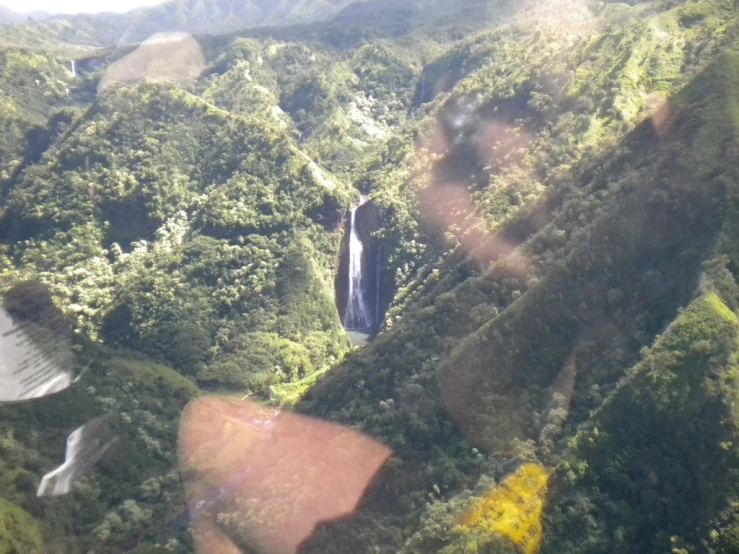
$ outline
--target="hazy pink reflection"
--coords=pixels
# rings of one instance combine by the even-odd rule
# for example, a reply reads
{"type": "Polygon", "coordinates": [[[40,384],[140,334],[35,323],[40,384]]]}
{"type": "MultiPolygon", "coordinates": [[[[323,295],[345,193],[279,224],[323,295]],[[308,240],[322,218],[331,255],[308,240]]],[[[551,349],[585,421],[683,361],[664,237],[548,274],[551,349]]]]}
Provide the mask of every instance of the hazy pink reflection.
{"type": "Polygon", "coordinates": [[[261,406],[251,401],[207,396],[192,402],[184,412],[180,428],[180,462],[184,472],[190,514],[194,521],[198,551],[209,554],[240,553],[236,544],[253,546],[260,552],[275,554],[297,553],[299,545],[312,534],[317,524],[352,514],[374,475],[392,454],[388,448],[353,430],[334,424],[261,406]]]}
{"type": "MultiPolygon", "coordinates": [[[[528,258],[523,252],[517,250],[519,245],[489,230],[488,225],[481,216],[470,192],[470,182],[445,178],[439,168],[455,146],[441,124],[437,124],[434,130],[426,139],[419,142],[416,149],[421,159],[430,153],[432,158],[416,168],[416,181],[421,184],[415,192],[422,215],[437,231],[453,235],[463,249],[480,264],[485,265],[505,257],[515,256],[505,269],[519,276],[526,275],[531,268],[528,258]]],[[[475,123],[477,156],[488,164],[499,166],[518,166],[525,151],[533,141],[531,133],[496,119],[485,119],[475,123]]]]}

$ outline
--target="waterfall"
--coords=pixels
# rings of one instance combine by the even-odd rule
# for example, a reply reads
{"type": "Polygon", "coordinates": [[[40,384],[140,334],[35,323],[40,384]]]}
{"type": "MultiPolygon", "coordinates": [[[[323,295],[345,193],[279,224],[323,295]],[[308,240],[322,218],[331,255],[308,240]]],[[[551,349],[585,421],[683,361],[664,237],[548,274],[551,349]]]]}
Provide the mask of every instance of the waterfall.
{"type": "Polygon", "coordinates": [[[349,246],[348,297],[344,321],[344,328],[357,331],[369,329],[373,324],[371,312],[366,302],[363,284],[363,245],[356,226],[356,217],[357,209],[368,199],[364,196],[360,198],[360,203],[352,208],[351,213],[349,246]]]}
{"type": "Polygon", "coordinates": [[[378,328],[382,322],[381,321],[380,309],[381,297],[381,256],[382,250],[378,247],[377,252],[376,268],[375,285],[376,291],[375,298],[376,296],[375,318],[378,328]]]}
{"type": "Polygon", "coordinates": [[[424,103],[425,89],[425,70],[422,70],[422,79],[420,95],[417,100],[417,102],[414,98],[414,103],[411,111],[414,112],[418,110],[424,103]]]}
{"type": "Polygon", "coordinates": [[[72,60],[70,61],[71,65],[71,70],[73,77],[76,77],[76,67],[75,60],[72,60]]]}

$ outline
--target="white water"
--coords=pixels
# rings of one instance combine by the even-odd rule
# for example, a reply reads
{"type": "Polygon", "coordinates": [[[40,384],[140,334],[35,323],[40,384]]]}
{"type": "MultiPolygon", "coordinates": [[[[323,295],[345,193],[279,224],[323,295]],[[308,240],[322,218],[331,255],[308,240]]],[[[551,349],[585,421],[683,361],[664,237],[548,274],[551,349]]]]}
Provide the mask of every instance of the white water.
{"type": "Polygon", "coordinates": [[[348,273],[349,281],[348,298],[344,321],[345,329],[355,331],[369,329],[373,323],[369,307],[366,302],[364,293],[362,269],[363,245],[356,228],[356,211],[368,198],[362,197],[359,204],[352,208],[351,213],[349,252],[349,269],[348,273]]]}
{"type": "Polygon", "coordinates": [[[375,283],[376,287],[375,302],[376,303],[375,310],[376,318],[379,326],[381,316],[380,314],[380,310],[381,270],[381,252],[378,248],[376,263],[376,277],[375,283]]]}
{"type": "Polygon", "coordinates": [[[75,60],[72,60],[70,61],[71,65],[71,71],[73,76],[76,77],[76,67],[75,60]]]}

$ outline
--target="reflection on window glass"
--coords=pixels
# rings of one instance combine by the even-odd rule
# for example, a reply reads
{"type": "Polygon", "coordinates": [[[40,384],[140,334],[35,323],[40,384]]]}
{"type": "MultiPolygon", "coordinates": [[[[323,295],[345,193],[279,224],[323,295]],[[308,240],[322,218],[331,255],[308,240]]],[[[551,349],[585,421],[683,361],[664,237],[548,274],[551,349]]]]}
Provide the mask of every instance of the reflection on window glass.
{"type": "Polygon", "coordinates": [[[739,553],[739,249],[739,4],[734,0],[397,0],[115,0],[104,5],[83,0],[0,0],[0,553],[268,554],[739,553]]]}
{"type": "Polygon", "coordinates": [[[62,495],[72,493],[72,484],[85,474],[103,455],[113,443],[115,439],[105,437],[107,433],[106,422],[107,416],[101,416],[74,431],[67,439],[65,458],[65,463],[55,470],[45,475],[42,479],[37,492],[37,496],[54,495],[62,495]]]}

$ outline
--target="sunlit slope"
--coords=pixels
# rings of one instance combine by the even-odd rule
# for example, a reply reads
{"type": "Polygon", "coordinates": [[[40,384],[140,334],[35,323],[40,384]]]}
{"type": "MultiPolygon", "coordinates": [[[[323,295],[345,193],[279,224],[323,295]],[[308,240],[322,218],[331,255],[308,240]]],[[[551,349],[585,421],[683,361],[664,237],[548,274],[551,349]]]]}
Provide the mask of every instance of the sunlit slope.
{"type": "MultiPolygon", "coordinates": [[[[493,440],[484,430],[489,413],[511,414],[514,437],[532,428],[528,414],[533,406],[521,409],[518,398],[535,398],[536,392],[552,383],[569,355],[576,354],[580,368],[580,385],[602,386],[617,375],[606,354],[617,349],[607,343],[620,338],[620,356],[624,356],[639,343],[659,332],[674,316],[674,310],[687,301],[698,280],[699,263],[711,257],[711,249],[720,237],[722,217],[729,222],[735,215],[728,202],[736,186],[736,168],[730,153],[736,146],[734,118],[737,54],[721,56],[708,70],[665,106],[664,123],[649,119],[621,144],[622,154],[603,166],[600,176],[582,184],[590,197],[565,204],[562,213],[530,243],[531,263],[546,261],[547,277],[530,272],[528,276],[539,280],[505,311],[466,340],[441,368],[445,401],[478,441],[493,440]],[[563,247],[543,253],[553,230],[569,228],[571,237],[563,247]],[[588,221],[582,234],[571,228],[572,216],[588,221]],[[582,367],[597,368],[599,375],[582,375],[582,367]]],[[[525,276],[530,268],[509,269],[525,276]]]]}
{"type": "Polygon", "coordinates": [[[401,290],[397,305],[405,304],[404,290],[428,286],[427,274],[438,261],[438,250],[413,248],[412,241],[426,245],[454,223],[461,228],[455,235],[500,229],[511,217],[531,213],[509,233],[514,243],[546,223],[555,195],[569,187],[574,173],[588,164],[597,167],[597,159],[615,150],[620,139],[648,116],[661,117],[665,100],[688,83],[738,36],[734,2],[719,1],[696,4],[643,3],[631,7],[606,5],[599,8],[577,2],[552,2],[552,9],[560,7],[558,16],[546,10],[549,3],[522,13],[510,23],[466,38],[426,64],[415,89],[414,106],[419,108],[413,130],[392,141],[391,150],[372,160],[360,175],[360,185],[372,190],[387,215],[386,248],[392,248],[392,275],[401,290]],[[430,224],[411,230],[407,216],[392,220],[403,210],[413,219],[440,219],[435,235],[428,233],[430,224]],[[429,198],[423,214],[414,205],[424,191],[429,198]],[[472,206],[476,218],[468,217],[472,206]]]}
{"type": "Polygon", "coordinates": [[[674,105],[692,114],[686,118],[703,124],[683,139],[691,142],[695,160],[722,173],[727,192],[724,224],[716,253],[727,255],[707,263],[702,288],[703,294],[686,308],[644,355],[644,360],[632,368],[568,446],[568,451],[556,474],[558,493],[547,513],[544,551],[596,552],[605,549],[617,552],[644,552],[674,548],[696,548],[701,542],[724,553],[736,549],[736,518],[734,507],[739,489],[734,469],[737,463],[736,385],[737,317],[730,307],[737,309],[737,291],[733,273],[736,261],[735,252],[737,214],[734,202],[737,184],[736,137],[739,126],[735,93],[739,75],[739,54],[729,54],[719,59],[709,70],[680,94],[674,105]]]}
{"type": "Polygon", "coordinates": [[[289,130],[300,141],[302,149],[313,159],[351,180],[351,171],[365,153],[385,142],[407,117],[411,107],[411,99],[420,65],[414,55],[401,52],[399,48],[378,43],[344,49],[340,56],[330,45],[293,40],[236,39],[229,42],[213,63],[211,71],[200,81],[203,98],[236,114],[263,114],[289,130]]]}
{"type": "Polygon", "coordinates": [[[0,532],[0,552],[6,553],[17,552],[24,552],[35,553],[40,552],[43,544],[38,522],[22,509],[4,499],[0,499],[0,532]]]}

